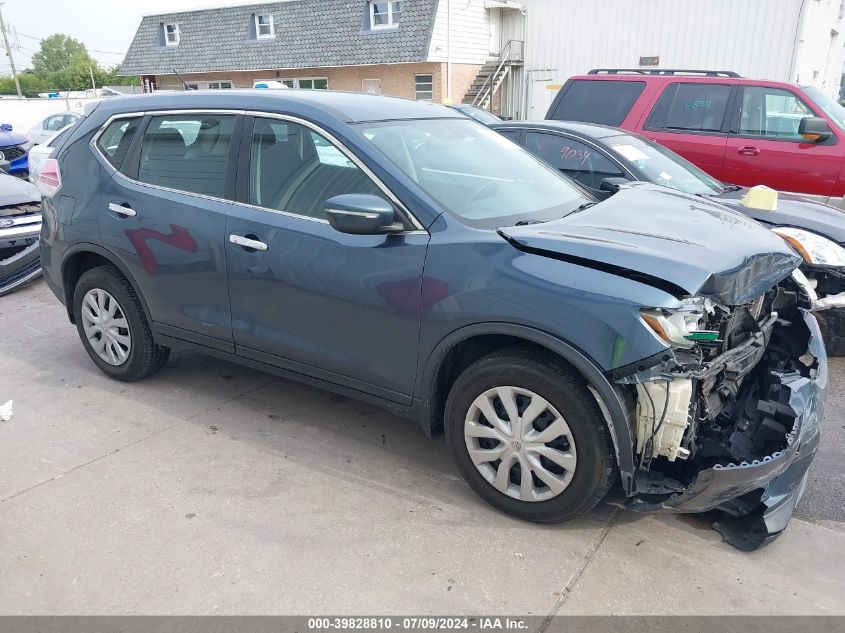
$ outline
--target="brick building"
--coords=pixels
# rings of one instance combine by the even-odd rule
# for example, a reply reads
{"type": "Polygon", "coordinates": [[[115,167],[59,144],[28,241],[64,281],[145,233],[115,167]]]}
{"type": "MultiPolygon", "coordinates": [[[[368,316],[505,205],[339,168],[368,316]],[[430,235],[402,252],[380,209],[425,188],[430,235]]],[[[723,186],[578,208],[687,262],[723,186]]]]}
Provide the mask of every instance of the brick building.
{"type": "Polygon", "coordinates": [[[448,97],[450,72],[452,102],[473,101],[485,107],[502,102],[495,94],[514,77],[521,64],[522,41],[511,42],[522,32],[523,5],[511,0],[407,0],[384,2],[372,0],[290,0],[286,1],[144,16],[119,73],[139,76],[146,90],[217,89],[252,87],[255,81],[277,81],[293,88],[356,91],[441,102],[448,97]]]}

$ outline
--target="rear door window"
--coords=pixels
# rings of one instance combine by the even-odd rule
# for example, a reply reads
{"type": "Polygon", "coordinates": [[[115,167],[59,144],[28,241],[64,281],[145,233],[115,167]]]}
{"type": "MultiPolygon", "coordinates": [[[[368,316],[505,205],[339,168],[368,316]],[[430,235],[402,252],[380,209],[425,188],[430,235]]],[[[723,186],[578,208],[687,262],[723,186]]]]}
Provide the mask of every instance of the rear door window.
{"type": "Polygon", "coordinates": [[[599,190],[603,179],[610,177],[624,177],[622,170],[613,162],[596,149],[576,140],[555,134],[531,132],[526,134],[525,146],[531,152],[562,172],[590,189],[599,190]]]}
{"type": "Polygon", "coordinates": [[[731,85],[689,82],[671,84],[666,88],[648,119],[645,128],[649,130],[657,130],[691,132],[704,132],[717,133],[722,131],[732,91],[731,85]]]}
{"type": "Polygon", "coordinates": [[[183,115],[170,115],[153,117],[145,131],[141,148],[138,181],[145,183],[182,191],[220,198],[224,197],[226,177],[229,170],[229,155],[236,116],[204,113],[183,115]]]}
{"type": "MultiPolygon", "coordinates": [[[[97,140],[96,144],[99,151],[112,166],[120,170],[124,159],[140,122],[142,117],[133,117],[113,120],[100,135],[97,140]]],[[[53,141],[54,146],[59,138],[53,141]]]]}
{"type": "Polygon", "coordinates": [[[554,110],[545,118],[557,120],[589,122],[613,126],[620,126],[645,88],[645,82],[616,80],[574,80],[563,90],[565,91],[552,106],[554,110]]]}

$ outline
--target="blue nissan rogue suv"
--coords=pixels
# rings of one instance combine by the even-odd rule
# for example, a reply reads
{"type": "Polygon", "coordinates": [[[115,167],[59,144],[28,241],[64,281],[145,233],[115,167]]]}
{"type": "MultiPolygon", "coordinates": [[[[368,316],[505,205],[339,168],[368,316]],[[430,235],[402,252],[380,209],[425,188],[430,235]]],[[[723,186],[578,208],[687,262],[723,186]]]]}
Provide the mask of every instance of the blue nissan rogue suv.
{"type": "Polygon", "coordinates": [[[783,530],[798,499],[817,443],[828,369],[817,323],[808,309],[807,281],[794,272],[801,260],[784,240],[750,220],[707,200],[646,185],[633,186],[602,202],[492,130],[438,105],[366,95],[286,90],[201,92],[140,96],[102,102],[67,135],[38,178],[43,198],[42,260],[45,278],[76,326],[87,354],[104,373],[118,380],[138,380],[162,368],[172,347],[200,350],[366,400],[417,420],[428,434],[444,432],[461,473],[478,494],[502,511],[539,523],[570,519],[594,507],[618,478],[632,508],[694,512],[718,508],[727,512],[719,527],[730,543],[751,549],[783,530]]]}

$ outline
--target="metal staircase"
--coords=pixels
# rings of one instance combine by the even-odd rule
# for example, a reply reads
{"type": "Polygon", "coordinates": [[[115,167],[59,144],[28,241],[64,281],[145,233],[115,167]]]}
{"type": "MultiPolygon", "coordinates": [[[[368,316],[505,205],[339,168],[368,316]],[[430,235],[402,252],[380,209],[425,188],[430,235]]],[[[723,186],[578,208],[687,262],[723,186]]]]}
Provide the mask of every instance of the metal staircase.
{"type": "Polygon", "coordinates": [[[483,65],[463,99],[463,103],[479,107],[483,109],[490,109],[494,96],[509,73],[512,67],[523,63],[523,42],[518,40],[509,40],[498,57],[490,59],[483,65]]]}

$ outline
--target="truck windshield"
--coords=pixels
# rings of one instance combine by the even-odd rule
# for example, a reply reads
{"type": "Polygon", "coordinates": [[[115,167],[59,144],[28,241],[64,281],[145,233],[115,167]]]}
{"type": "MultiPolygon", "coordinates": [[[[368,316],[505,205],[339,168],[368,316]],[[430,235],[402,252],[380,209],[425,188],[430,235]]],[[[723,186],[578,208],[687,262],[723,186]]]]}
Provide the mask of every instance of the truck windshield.
{"type": "Polygon", "coordinates": [[[560,218],[587,204],[595,202],[582,188],[517,145],[496,132],[469,119],[451,119],[402,120],[359,124],[359,132],[400,170],[449,213],[468,225],[479,228],[495,228],[526,222],[543,222],[560,218]]]}
{"type": "Polygon", "coordinates": [[[719,182],[694,165],[665,147],[645,141],[633,136],[621,135],[607,139],[607,145],[612,151],[642,172],[647,180],[656,184],[694,195],[717,195],[725,192],[725,187],[719,182]]]}
{"type": "Polygon", "coordinates": [[[817,88],[812,86],[802,86],[803,90],[811,99],[829,118],[833,120],[840,129],[845,130],[845,108],[817,88]]]}

